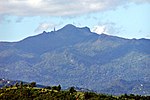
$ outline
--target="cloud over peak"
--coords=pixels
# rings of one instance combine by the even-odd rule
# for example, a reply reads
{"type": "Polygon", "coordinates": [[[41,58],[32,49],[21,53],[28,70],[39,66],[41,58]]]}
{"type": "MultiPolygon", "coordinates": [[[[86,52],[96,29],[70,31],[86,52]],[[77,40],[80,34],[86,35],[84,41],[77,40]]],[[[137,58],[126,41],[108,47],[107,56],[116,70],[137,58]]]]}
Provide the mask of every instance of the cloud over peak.
{"type": "Polygon", "coordinates": [[[93,12],[103,11],[110,10],[114,9],[119,6],[122,5],[126,4],[130,2],[139,3],[146,3],[144,2],[150,3],[150,0],[114,0],[1,0],[0,3],[0,15],[6,15],[23,16],[71,16],[83,14],[93,12]]]}
{"type": "Polygon", "coordinates": [[[56,25],[55,24],[44,22],[46,23],[40,23],[38,27],[37,28],[36,30],[35,28],[35,32],[39,32],[46,31],[55,27],[56,25]]]}
{"type": "Polygon", "coordinates": [[[106,30],[106,26],[102,25],[103,26],[93,26],[95,27],[91,30],[94,32],[98,34],[103,34],[103,33],[107,34],[106,30]]]}

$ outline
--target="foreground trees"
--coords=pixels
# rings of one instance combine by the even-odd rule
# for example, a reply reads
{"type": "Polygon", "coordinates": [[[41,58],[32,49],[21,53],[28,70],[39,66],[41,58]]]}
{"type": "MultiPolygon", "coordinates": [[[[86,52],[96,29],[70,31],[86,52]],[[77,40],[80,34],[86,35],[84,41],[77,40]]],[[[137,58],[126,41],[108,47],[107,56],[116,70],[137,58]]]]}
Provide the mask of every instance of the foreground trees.
{"type": "Polygon", "coordinates": [[[0,89],[0,100],[150,100],[150,96],[143,96],[131,94],[129,95],[125,94],[120,96],[115,96],[102,94],[98,94],[93,92],[86,92],[76,91],[74,87],[72,87],[68,90],[61,90],[61,86],[60,85],[51,87],[50,86],[45,88],[41,88],[35,87],[37,83],[33,82],[29,84],[18,83],[13,86],[9,87],[8,86],[4,88],[0,89]]]}

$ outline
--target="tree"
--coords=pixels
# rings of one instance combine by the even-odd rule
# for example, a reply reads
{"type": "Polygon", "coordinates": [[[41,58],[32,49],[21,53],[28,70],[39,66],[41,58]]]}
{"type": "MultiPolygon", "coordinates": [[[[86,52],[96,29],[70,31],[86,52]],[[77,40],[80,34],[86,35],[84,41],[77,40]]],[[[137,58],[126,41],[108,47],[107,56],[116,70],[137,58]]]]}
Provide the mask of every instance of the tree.
{"type": "Polygon", "coordinates": [[[47,86],[47,87],[44,88],[46,89],[52,89],[51,86],[47,86]]]}
{"type": "Polygon", "coordinates": [[[53,90],[57,90],[57,86],[53,86],[52,89],[53,90]]]}
{"type": "Polygon", "coordinates": [[[31,82],[30,84],[32,88],[35,87],[36,87],[36,82],[31,82]]]}
{"type": "Polygon", "coordinates": [[[61,86],[59,84],[58,86],[54,86],[53,85],[52,90],[55,90],[60,91],[61,90],[61,86]]]}
{"type": "Polygon", "coordinates": [[[20,88],[23,88],[23,82],[20,82],[20,88]]]}
{"type": "Polygon", "coordinates": [[[77,91],[73,88],[75,87],[71,87],[69,90],[70,93],[73,93],[77,91]]]}
{"type": "Polygon", "coordinates": [[[17,81],[14,86],[18,88],[19,84],[17,81]]]}
{"type": "Polygon", "coordinates": [[[61,90],[61,86],[59,84],[57,88],[59,88],[56,90],[60,91],[61,90]]]}

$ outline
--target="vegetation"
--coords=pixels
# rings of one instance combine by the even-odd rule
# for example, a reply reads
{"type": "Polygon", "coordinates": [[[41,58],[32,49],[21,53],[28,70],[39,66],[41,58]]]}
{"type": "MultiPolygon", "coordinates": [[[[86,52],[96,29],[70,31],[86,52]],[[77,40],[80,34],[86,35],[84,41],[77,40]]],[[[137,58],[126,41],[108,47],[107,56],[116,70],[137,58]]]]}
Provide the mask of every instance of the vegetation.
{"type": "Polygon", "coordinates": [[[23,84],[21,81],[20,83],[16,83],[14,86],[4,87],[1,89],[0,90],[0,100],[150,100],[150,96],[144,96],[131,94],[129,95],[125,94],[120,96],[115,96],[102,94],[98,94],[93,92],[84,92],[76,91],[73,86],[68,90],[61,90],[61,86],[60,85],[51,87],[50,86],[43,88],[38,88],[37,89],[35,81],[29,84],[23,84]]]}

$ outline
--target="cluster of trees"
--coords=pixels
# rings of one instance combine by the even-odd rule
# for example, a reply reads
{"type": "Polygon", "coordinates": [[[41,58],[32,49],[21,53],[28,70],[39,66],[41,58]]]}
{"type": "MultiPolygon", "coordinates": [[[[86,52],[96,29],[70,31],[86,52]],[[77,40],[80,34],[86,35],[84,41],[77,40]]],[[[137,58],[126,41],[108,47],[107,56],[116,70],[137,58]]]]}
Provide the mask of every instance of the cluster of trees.
{"type": "Polygon", "coordinates": [[[91,92],[85,92],[84,95],[84,99],[87,100],[150,100],[150,96],[145,96],[130,94],[131,95],[124,94],[120,96],[115,96],[103,94],[98,94],[91,92]]]}
{"type": "Polygon", "coordinates": [[[75,92],[74,88],[70,88],[70,90],[68,91],[61,91],[61,87],[60,85],[51,87],[39,88],[35,87],[36,84],[34,83],[27,84],[23,85],[22,83],[19,84],[17,83],[13,86],[5,87],[1,89],[0,90],[0,100],[76,100],[76,90],[75,92]]]}
{"type": "Polygon", "coordinates": [[[102,94],[98,94],[93,92],[84,92],[76,91],[73,86],[68,90],[61,90],[61,85],[55,86],[50,87],[50,86],[43,88],[38,88],[37,89],[35,81],[29,84],[23,84],[21,81],[19,85],[17,82],[14,86],[5,87],[1,89],[0,90],[0,100],[150,100],[150,96],[146,96],[134,95],[133,94],[129,95],[125,94],[120,96],[115,96],[102,94]]]}
{"type": "Polygon", "coordinates": [[[19,88],[28,87],[29,88],[30,87],[34,88],[32,87],[36,87],[36,82],[27,83],[25,84],[22,82],[18,83],[17,81],[14,85],[11,85],[7,86],[7,85],[3,87],[3,89],[8,88],[13,88],[11,87],[15,88],[19,88]]]}
{"type": "Polygon", "coordinates": [[[45,87],[45,89],[48,89],[60,91],[61,90],[61,86],[59,85],[57,86],[50,87],[50,86],[45,87]]]}

